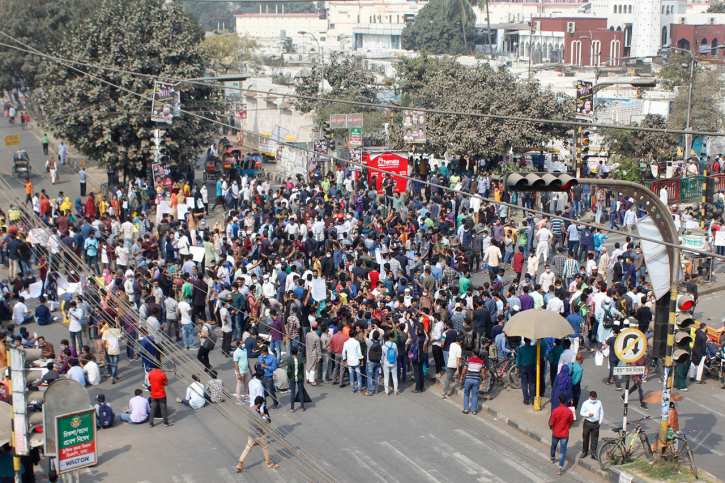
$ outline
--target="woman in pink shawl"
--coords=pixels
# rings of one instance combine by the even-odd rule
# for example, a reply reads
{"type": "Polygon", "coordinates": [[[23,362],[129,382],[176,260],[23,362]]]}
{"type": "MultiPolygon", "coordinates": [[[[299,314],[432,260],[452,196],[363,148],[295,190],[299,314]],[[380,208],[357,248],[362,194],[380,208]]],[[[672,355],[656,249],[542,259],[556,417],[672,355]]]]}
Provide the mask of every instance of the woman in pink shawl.
{"type": "Polygon", "coordinates": [[[94,218],[98,216],[98,212],[96,206],[94,193],[90,193],[87,200],[85,204],[85,216],[89,218],[94,218]]]}

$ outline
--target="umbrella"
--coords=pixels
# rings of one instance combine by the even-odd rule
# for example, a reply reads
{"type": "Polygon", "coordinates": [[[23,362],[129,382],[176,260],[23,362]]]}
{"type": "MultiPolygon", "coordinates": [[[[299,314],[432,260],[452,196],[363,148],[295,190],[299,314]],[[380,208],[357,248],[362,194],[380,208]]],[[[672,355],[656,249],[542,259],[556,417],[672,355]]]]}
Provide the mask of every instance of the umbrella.
{"type": "Polygon", "coordinates": [[[550,337],[559,339],[571,335],[574,331],[568,321],[558,313],[550,310],[527,310],[518,313],[511,318],[505,325],[503,330],[509,337],[516,336],[527,338],[533,340],[550,337]]]}
{"type": "MultiPolygon", "coordinates": [[[[658,390],[660,391],[655,391],[647,394],[642,400],[643,402],[650,403],[662,403],[662,390],[658,390]]],[[[683,396],[679,392],[675,390],[671,390],[670,395],[670,401],[678,402],[683,400],[683,396]]]]}

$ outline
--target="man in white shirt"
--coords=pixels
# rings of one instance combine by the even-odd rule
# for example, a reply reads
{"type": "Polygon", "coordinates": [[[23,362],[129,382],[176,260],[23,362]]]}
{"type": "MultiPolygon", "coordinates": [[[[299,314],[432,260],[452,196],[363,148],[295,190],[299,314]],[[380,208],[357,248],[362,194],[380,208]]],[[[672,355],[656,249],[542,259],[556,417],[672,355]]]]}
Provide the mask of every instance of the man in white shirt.
{"type": "Polygon", "coordinates": [[[601,402],[597,399],[597,395],[596,391],[591,391],[587,400],[583,402],[580,411],[580,415],[584,417],[582,438],[583,440],[583,450],[580,458],[586,457],[590,448],[592,453],[592,459],[596,459],[599,434],[599,429],[603,419],[603,408],[601,402]]]}
{"type": "Polygon", "coordinates": [[[634,205],[632,205],[629,210],[625,211],[623,223],[625,227],[631,233],[634,229],[637,219],[634,205]]]}
{"type": "MultiPolygon", "coordinates": [[[[264,375],[263,369],[258,367],[255,372],[252,372],[252,376],[249,383],[249,395],[250,407],[254,407],[254,403],[255,399],[259,396],[265,399],[265,391],[264,386],[262,382],[264,375]]],[[[265,408],[266,404],[266,398],[265,401],[261,408],[265,408]]]]}
{"type": "Polygon", "coordinates": [[[538,241],[536,249],[536,255],[539,259],[543,253],[543,257],[544,263],[546,263],[548,259],[549,249],[549,243],[553,236],[552,232],[545,226],[541,226],[543,227],[536,233],[537,242],[538,241]]]}
{"type": "Polygon", "coordinates": [[[118,267],[125,272],[125,271],[128,266],[128,260],[129,250],[127,246],[123,245],[119,245],[115,247],[116,263],[118,267]]]}
{"type": "Polygon", "coordinates": [[[357,387],[362,392],[363,385],[361,369],[363,364],[362,361],[363,356],[359,342],[354,338],[355,334],[355,329],[351,329],[349,334],[350,338],[343,344],[342,355],[342,359],[345,360],[345,365],[348,369],[352,394],[356,392],[354,381],[355,379],[355,374],[357,374],[357,387]]]}
{"type": "Polygon", "coordinates": [[[549,300],[547,304],[547,310],[550,310],[560,314],[564,314],[564,306],[563,302],[561,298],[564,296],[560,293],[556,295],[549,300]]]}
{"type": "Polygon", "coordinates": [[[558,364],[557,373],[558,374],[563,366],[569,364],[573,362],[576,356],[576,352],[572,348],[572,344],[570,338],[563,338],[562,345],[564,349],[560,356],[558,364]]]}
{"type": "Polygon", "coordinates": [[[541,274],[539,278],[539,283],[543,289],[547,291],[554,284],[556,276],[551,270],[550,265],[545,264],[545,270],[541,274]]]}
{"type": "Polygon", "coordinates": [[[451,384],[460,374],[460,360],[462,356],[462,347],[460,345],[464,338],[464,333],[459,333],[456,340],[449,346],[448,359],[446,367],[447,375],[444,385],[442,398],[446,398],[449,397],[448,390],[451,384]]]}
{"type": "Polygon", "coordinates": [[[182,336],[184,347],[188,350],[196,350],[193,345],[194,330],[191,313],[192,313],[192,309],[190,303],[191,296],[187,296],[183,301],[178,303],[177,310],[181,317],[182,336]]]}
{"type": "Polygon", "coordinates": [[[186,392],[186,396],[184,399],[180,398],[176,398],[177,402],[185,404],[195,410],[199,409],[207,403],[205,390],[206,390],[205,384],[201,383],[197,375],[193,373],[192,377],[193,381],[188,387],[186,392]]]}
{"type": "Polygon", "coordinates": [[[91,360],[81,359],[82,368],[85,375],[87,385],[94,386],[100,384],[101,380],[101,376],[99,366],[95,361],[91,360]]]}
{"type": "Polygon", "coordinates": [[[13,323],[16,325],[21,325],[27,322],[34,320],[34,316],[29,312],[27,307],[24,302],[24,297],[20,296],[18,301],[13,308],[13,323]]]}
{"type": "Polygon", "coordinates": [[[132,224],[129,218],[121,226],[122,236],[123,234],[124,243],[126,247],[131,247],[133,242],[134,234],[134,229],[135,227],[133,223],[132,224]]]}

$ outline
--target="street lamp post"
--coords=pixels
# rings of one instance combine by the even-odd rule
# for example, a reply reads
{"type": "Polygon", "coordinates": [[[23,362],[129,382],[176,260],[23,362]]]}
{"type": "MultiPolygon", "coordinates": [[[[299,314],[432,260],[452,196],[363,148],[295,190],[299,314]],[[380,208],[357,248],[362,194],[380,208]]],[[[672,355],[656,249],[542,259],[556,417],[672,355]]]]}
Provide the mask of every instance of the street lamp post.
{"type": "Polygon", "coordinates": [[[316,43],[318,48],[318,52],[320,57],[321,79],[321,83],[320,92],[324,94],[324,57],[322,49],[318,40],[314,34],[309,32],[303,31],[298,31],[298,34],[303,35],[310,35],[316,43]]]}

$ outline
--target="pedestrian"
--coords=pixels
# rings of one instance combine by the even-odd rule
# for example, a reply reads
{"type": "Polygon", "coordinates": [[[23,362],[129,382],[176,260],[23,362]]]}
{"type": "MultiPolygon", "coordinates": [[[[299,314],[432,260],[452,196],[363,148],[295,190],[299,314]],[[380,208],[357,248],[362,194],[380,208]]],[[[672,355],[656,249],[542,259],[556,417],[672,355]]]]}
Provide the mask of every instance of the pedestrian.
{"type": "Polygon", "coordinates": [[[263,345],[260,349],[260,355],[256,363],[257,367],[263,370],[263,377],[262,382],[264,386],[266,394],[272,398],[272,402],[273,404],[271,409],[277,409],[279,404],[276,396],[276,392],[273,377],[274,372],[278,366],[276,358],[270,354],[266,345],[263,345]]]}
{"type": "Polygon", "coordinates": [[[280,467],[271,461],[269,448],[265,434],[267,425],[271,424],[271,420],[267,411],[264,406],[264,397],[258,395],[253,402],[253,408],[256,414],[255,418],[250,420],[250,431],[247,445],[240,457],[236,469],[237,474],[247,471],[243,466],[244,461],[253,447],[258,444],[262,449],[264,457],[267,467],[271,469],[280,467]]]}
{"type": "MultiPolygon", "coordinates": [[[[321,345],[321,340],[317,333],[318,324],[316,321],[311,324],[311,330],[305,335],[305,369],[307,378],[312,386],[317,386],[316,379],[316,368],[318,363],[322,360],[321,345]]],[[[285,324],[280,324],[283,329],[285,324]]]]}
{"type": "Polygon", "coordinates": [[[694,331],[694,342],[692,348],[691,362],[689,372],[689,379],[691,382],[696,380],[698,384],[704,384],[703,380],[704,364],[706,359],[708,335],[707,334],[707,325],[704,323],[700,323],[700,327],[694,331]]]}
{"type": "Polygon", "coordinates": [[[291,393],[290,398],[290,402],[291,406],[288,412],[295,413],[294,405],[296,397],[299,394],[301,411],[305,412],[304,400],[305,392],[304,388],[305,374],[304,364],[298,359],[299,347],[293,347],[291,353],[292,357],[287,360],[287,376],[289,381],[289,385],[291,393]]]}
{"type": "Polygon", "coordinates": [[[83,166],[81,166],[79,171],[80,197],[86,196],[87,176],[87,174],[83,166]]]}
{"type": "Polygon", "coordinates": [[[342,351],[342,358],[349,372],[351,391],[354,394],[358,389],[362,394],[362,376],[361,369],[364,364],[362,351],[359,343],[355,338],[357,328],[351,327],[349,333],[349,339],[344,343],[342,351]],[[355,383],[355,375],[357,375],[357,386],[355,383]]]}
{"type": "Polygon", "coordinates": [[[428,339],[426,334],[422,325],[418,325],[413,343],[411,345],[411,351],[414,355],[412,360],[414,376],[416,383],[415,388],[411,393],[421,393],[424,389],[424,383],[423,364],[428,352],[427,343],[428,339]]]}
{"type": "Polygon", "coordinates": [[[557,375],[552,386],[551,405],[552,411],[558,407],[561,394],[565,396],[565,405],[570,406],[573,398],[572,393],[572,378],[569,373],[569,366],[565,364],[557,375]]]}
{"type": "Polygon", "coordinates": [[[157,408],[160,408],[161,413],[163,420],[164,426],[169,427],[174,424],[168,420],[167,405],[167,396],[165,388],[168,384],[168,380],[166,374],[158,368],[156,368],[150,372],[148,377],[150,385],[150,392],[151,400],[150,407],[149,426],[153,427],[157,408]]]}
{"type": "Polygon", "coordinates": [[[584,360],[583,354],[577,354],[575,360],[567,365],[569,365],[570,374],[572,378],[572,389],[573,407],[577,409],[581,394],[581,382],[583,374],[583,369],[582,365],[584,360]]]}
{"type": "Polygon", "coordinates": [[[552,441],[550,451],[550,459],[551,463],[556,463],[555,454],[557,446],[559,446],[560,456],[558,474],[562,475],[564,467],[567,447],[569,439],[569,431],[574,422],[573,412],[566,406],[566,397],[563,393],[558,396],[558,406],[552,412],[549,422],[549,426],[552,431],[552,441]]]}
{"type": "Polygon", "coordinates": [[[398,388],[397,366],[398,352],[397,344],[390,341],[390,335],[386,332],[383,336],[384,343],[382,347],[383,354],[382,357],[382,365],[384,377],[384,384],[386,397],[389,395],[389,381],[392,377],[393,385],[393,390],[395,395],[399,395],[398,388]]]}
{"type": "Polygon", "coordinates": [[[62,140],[58,148],[58,152],[59,158],[61,162],[61,165],[65,165],[68,153],[68,149],[67,144],[66,146],[62,140]]]}
{"type": "Polygon", "coordinates": [[[367,389],[366,396],[371,396],[378,392],[379,392],[379,377],[383,354],[382,345],[380,339],[380,332],[376,327],[372,331],[372,338],[366,338],[367,372],[367,389]]]}
{"type": "Polygon", "coordinates": [[[57,172],[57,167],[55,158],[52,155],[47,161],[47,165],[48,171],[50,174],[51,180],[51,184],[55,184],[58,179],[57,172]]]}
{"type": "Polygon", "coordinates": [[[479,389],[483,380],[485,379],[485,365],[483,360],[479,358],[477,354],[472,354],[467,359],[464,365],[461,376],[464,383],[463,414],[468,414],[469,409],[473,415],[477,415],[479,389]]]}
{"type": "MultiPolygon", "coordinates": [[[[442,396],[444,399],[451,395],[448,391],[450,386],[459,378],[460,372],[462,352],[461,344],[464,338],[464,336],[461,332],[449,347],[446,368],[446,378],[444,385],[442,396]]],[[[454,391],[455,389],[455,383],[454,385],[454,391]]]]}
{"type": "Polygon", "coordinates": [[[215,346],[216,340],[216,336],[210,324],[204,321],[203,317],[199,317],[198,320],[202,326],[202,330],[198,333],[201,342],[197,354],[197,358],[206,368],[208,372],[212,367],[209,360],[209,354],[215,346]]]}
{"type": "MultiPolygon", "coordinates": [[[[647,405],[643,400],[644,395],[642,386],[643,376],[642,374],[637,374],[632,376],[632,384],[628,391],[630,396],[636,389],[639,393],[640,404],[641,408],[646,409],[649,407],[647,405]]],[[[639,359],[632,364],[632,366],[643,367],[646,375],[648,370],[646,364],[645,357],[643,354],[639,359]]],[[[624,393],[621,398],[624,402],[624,393]]]]}
{"type": "Polygon", "coordinates": [[[43,150],[43,154],[47,156],[48,154],[49,139],[47,133],[44,133],[43,137],[41,138],[41,142],[43,150]]]}
{"type": "Polygon", "coordinates": [[[236,390],[237,404],[244,404],[245,398],[249,397],[249,389],[250,375],[247,351],[242,338],[240,338],[236,341],[237,347],[233,354],[233,358],[236,378],[236,390]]]}
{"type": "Polygon", "coordinates": [[[597,450],[600,426],[603,420],[603,409],[601,401],[598,400],[596,391],[590,391],[588,399],[583,403],[579,414],[584,418],[582,434],[583,449],[580,458],[584,458],[588,455],[588,451],[591,450],[591,458],[597,460],[597,450]]]}
{"type": "Polygon", "coordinates": [[[523,394],[523,404],[528,405],[533,404],[535,395],[536,371],[536,366],[537,349],[530,339],[524,337],[524,343],[516,352],[515,365],[520,376],[523,394]]]}

